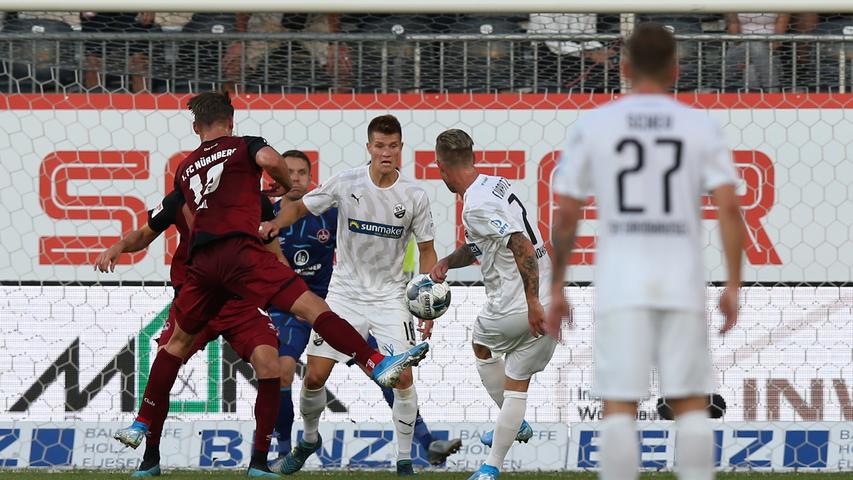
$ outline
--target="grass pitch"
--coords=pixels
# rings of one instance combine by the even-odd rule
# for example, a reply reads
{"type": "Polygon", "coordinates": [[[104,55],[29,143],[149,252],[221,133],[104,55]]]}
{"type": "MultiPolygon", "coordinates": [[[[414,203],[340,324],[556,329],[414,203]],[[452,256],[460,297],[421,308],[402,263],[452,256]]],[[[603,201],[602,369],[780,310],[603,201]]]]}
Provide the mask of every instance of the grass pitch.
{"type": "MultiPolygon", "coordinates": [[[[130,472],[69,470],[61,471],[42,471],[26,470],[22,471],[0,470],[0,479],[33,480],[65,480],[69,479],[90,480],[115,479],[130,478],[130,472]]],[[[853,472],[831,473],[750,473],[719,473],[716,478],[723,480],[785,480],[789,479],[808,480],[853,480],[853,472]]],[[[288,478],[301,479],[325,479],[338,478],[348,480],[387,480],[398,479],[393,472],[381,471],[329,471],[327,472],[304,472],[288,478]]],[[[206,480],[245,479],[245,471],[222,471],[216,472],[181,470],[165,471],[161,478],[165,480],[206,480]]],[[[500,478],[524,480],[538,479],[591,480],[598,478],[595,473],[560,472],[562,473],[542,472],[540,473],[505,473],[500,478]]],[[[422,472],[418,477],[424,480],[464,479],[470,474],[463,472],[422,472]]],[[[675,478],[674,474],[665,473],[643,474],[642,479],[666,480],[675,478]]]]}

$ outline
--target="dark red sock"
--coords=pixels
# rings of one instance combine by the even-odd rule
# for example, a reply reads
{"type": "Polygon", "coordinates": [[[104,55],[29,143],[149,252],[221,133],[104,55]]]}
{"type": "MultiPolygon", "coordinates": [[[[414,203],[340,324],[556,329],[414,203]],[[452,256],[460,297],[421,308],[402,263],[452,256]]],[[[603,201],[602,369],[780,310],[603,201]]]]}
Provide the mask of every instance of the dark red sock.
{"type": "Polygon", "coordinates": [[[349,355],[354,355],[357,362],[372,371],[373,367],[385,357],[372,348],[350,324],[332,311],[326,311],[318,316],[312,327],[330,346],[342,353],[349,355]]]}
{"type": "Polygon", "coordinates": [[[279,390],[280,380],[278,377],[258,380],[258,389],[254,411],[256,422],[254,445],[254,451],[268,452],[275,423],[278,414],[279,406],[279,390]]]}
{"type": "Polygon", "coordinates": [[[169,407],[169,401],[163,403],[163,405],[156,409],[155,418],[151,419],[151,423],[149,425],[149,431],[146,440],[146,445],[159,445],[164,423],[168,415],[169,407]]]}
{"type": "MultiPolygon", "coordinates": [[[[169,405],[169,393],[177,377],[178,372],[183,362],[182,359],[169,353],[164,349],[160,349],[151,367],[148,380],[137,420],[145,423],[151,427],[159,417],[167,415],[169,405]]],[[[162,421],[159,426],[162,427],[162,421]]]]}

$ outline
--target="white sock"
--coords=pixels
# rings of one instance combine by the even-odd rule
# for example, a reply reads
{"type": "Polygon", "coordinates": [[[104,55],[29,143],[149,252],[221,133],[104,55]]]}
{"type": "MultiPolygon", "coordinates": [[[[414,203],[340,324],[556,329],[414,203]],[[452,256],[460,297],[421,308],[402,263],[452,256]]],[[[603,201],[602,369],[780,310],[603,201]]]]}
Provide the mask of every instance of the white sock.
{"type": "Polygon", "coordinates": [[[679,416],[676,420],[676,471],[678,480],[712,480],[714,476],[714,463],[713,456],[714,446],[713,431],[706,411],[692,411],[679,416]]]}
{"type": "Polygon", "coordinates": [[[601,445],[599,450],[600,464],[600,480],[630,480],[639,478],[639,461],[640,453],[635,418],[627,414],[615,414],[604,417],[600,427],[601,445]]]}
{"type": "Polygon", "coordinates": [[[515,441],[517,434],[525,415],[527,398],[527,392],[505,391],[503,395],[503,402],[495,427],[491,450],[485,464],[501,469],[503,465],[505,458],[510,448],[515,441]]]}
{"type": "Polygon", "coordinates": [[[505,371],[505,364],[502,357],[494,357],[488,360],[476,359],[477,369],[483,384],[486,390],[498,407],[502,406],[504,399],[504,389],[506,376],[505,371]]]}
{"type": "Polygon", "coordinates": [[[394,393],[395,397],[392,409],[392,417],[396,432],[398,460],[411,460],[411,453],[415,422],[418,410],[416,390],[414,386],[404,389],[394,389],[394,393]]]}
{"type": "Polygon", "coordinates": [[[325,387],[321,387],[320,389],[312,390],[305,388],[301,388],[300,403],[300,412],[302,416],[304,427],[303,439],[307,442],[312,443],[317,442],[319,438],[318,432],[320,417],[327,404],[327,395],[325,387]]]}

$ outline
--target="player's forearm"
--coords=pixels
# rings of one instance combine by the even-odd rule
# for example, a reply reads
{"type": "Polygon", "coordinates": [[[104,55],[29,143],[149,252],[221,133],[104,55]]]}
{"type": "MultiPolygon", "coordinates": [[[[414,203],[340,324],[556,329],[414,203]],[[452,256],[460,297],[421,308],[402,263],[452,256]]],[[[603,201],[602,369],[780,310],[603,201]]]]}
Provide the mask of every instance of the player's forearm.
{"type": "Polygon", "coordinates": [[[462,268],[473,264],[476,259],[475,255],[472,253],[469,245],[464,244],[458,248],[444,259],[447,261],[448,267],[450,269],[462,268]]]}
{"type": "Polygon", "coordinates": [[[419,273],[428,273],[432,271],[438,261],[436,252],[435,252],[434,248],[419,249],[419,273]]]}
{"type": "Polygon", "coordinates": [[[722,244],[726,260],[728,275],[728,286],[738,288],[741,283],[741,275],[745,226],[742,217],[740,207],[735,205],[731,205],[724,208],[719,211],[719,219],[722,244]]]}
{"type": "Polygon", "coordinates": [[[146,225],[141,228],[130,233],[117,242],[118,243],[113,246],[122,253],[130,253],[142,250],[148,247],[159,234],[146,225]]]}
{"type": "Polygon", "coordinates": [[[516,232],[511,235],[507,246],[511,250],[523,282],[525,293],[528,303],[534,300],[538,302],[540,284],[539,279],[538,262],[533,244],[524,234],[516,232]]]}
{"type": "Polygon", "coordinates": [[[279,212],[273,220],[273,222],[278,229],[283,229],[292,225],[308,213],[308,211],[302,200],[290,201],[283,197],[282,196],[281,207],[279,212]]]}
{"type": "Polygon", "coordinates": [[[552,228],[552,234],[551,238],[552,248],[552,279],[551,284],[552,290],[562,290],[565,277],[565,271],[574,246],[578,223],[578,219],[573,213],[570,208],[561,208],[557,212],[554,226],[552,228]]]}

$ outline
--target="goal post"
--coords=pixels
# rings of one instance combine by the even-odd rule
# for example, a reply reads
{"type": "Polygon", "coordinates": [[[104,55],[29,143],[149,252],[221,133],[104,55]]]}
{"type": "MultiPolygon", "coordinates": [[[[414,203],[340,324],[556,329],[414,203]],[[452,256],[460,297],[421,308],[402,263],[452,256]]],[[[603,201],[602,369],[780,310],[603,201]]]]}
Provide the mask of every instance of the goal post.
{"type": "MultiPolygon", "coordinates": [[[[568,132],[579,118],[628,91],[619,75],[620,43],[638,22],[654,20],[671,27],[680,40],[677,99],[720,121],[740,176],[739,194],[747,227],[741,321],[725,338],[714,334],[721,320],[715,301],[726,273],[712,201],[703,200],[708,322],[717,390],[728,406],[723,418],[715,421],[715,455],[719,469],[823,471],[853,469],[853,358],[853,236],[853,129],[851,81],[853,2],[753,1],[748,8],[774,17],[741,17],[742,24],[774,24],[780,12],[833,12],[792,17],[786,33],[730,33],[724,12],[746,8],[733,2],[647,1],[423,2],[346,1],[144,2],[155,14],[152,31],[91,31],[96,11],[135,12],[127,2],[32,0],[26,10],[4,16],[0,42],[0,400],[0,469],[23,467],[131,469],[138,465],[142,453],[115,449],[110,432],[130,421],[140,402],[173,294],[167,279],[178,236],[169,230],[144,252],[124,256],[112,274],[95,273],[91,265],[100,251],[146,222],[147,214],[172,188],[176,165],[197,146],[186,101],[201,90],[232,90],[237,135],[261,135],[277,150],[301,149],[311,158],[314,185],[367,161],[366,130],[371,118],[391,112],[403,123],[402,174],[422,184],[430,200],[440,258],[463,242],[460,199],[445,188],[434,160],[435,137],[446,128],[463,128],[474,139],[479,171],[508,178],[546,239],[556,210],[550,183],[568,132]],[[203,11],[250,11],[247,35],[238,30],[234,13],[188,13],[203,11]],[[296,27],[286,22],[285,12],[308,12],[296,27]]],[[[599,401],[591,397],[595,241],[599,227],[594,203],[586,206],[566,293],[575,307],[574,330],[566,328],[551,365],[532,382],[526,416],[539,432],[529,444],[512,447],[507,470],[583,470],[597,467],[599,401]]],[[[181,369],[163,439],[163,468],[245,467],[251,454],[254,392],[252,371],[226,344],[216,340],[181,369]]],[[[416,371],[421,414],[437,439],[461,437],[466,448],[441,469],[470,470],[489,455],[477,438],[493,424],[498,410],[481,386],[470,349],[471,328],[486,297],[477,266],[452,272],[453,307],[436,322],[430,357],[416,371]]],[[[312,458],[307,468],[392,468],[395,455],[390,411],[380,391],[356,369],[338,366],[329,383],[329,403],[322,420],[323,454],[312,458]]],[[[644,468],[665,470],[674,466],[674,426],[659,417],[657,377],[652,375],[650,398],[640,404],[644,468]]],[[[143,19],[133,14],[110,26],[114,30],[143,19]]],[[[426,467],[425,451],[415,446],[416,465],[426,467]]],[[[291,394],[298,403],[301,382],[298,375],[291,394]]]]}

